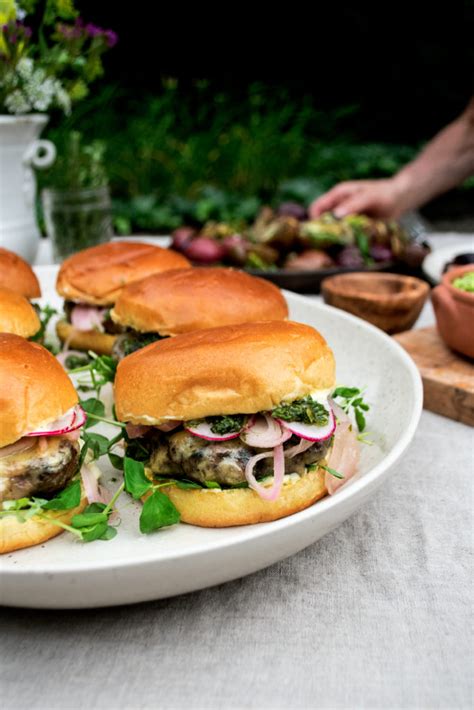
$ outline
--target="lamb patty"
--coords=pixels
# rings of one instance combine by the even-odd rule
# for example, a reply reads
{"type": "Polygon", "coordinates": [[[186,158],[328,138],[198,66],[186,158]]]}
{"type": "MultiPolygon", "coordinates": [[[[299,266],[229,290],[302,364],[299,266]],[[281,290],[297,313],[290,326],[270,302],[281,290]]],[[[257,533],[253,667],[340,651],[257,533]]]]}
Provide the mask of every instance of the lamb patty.
{"type": "Polygon", "coordinates": [[[79,457],[79,444],[63,437],[47,437],[44,449],[40,448],[39,441],[35,447],[24,452],[0,459],[0,502],[4,500],[14,500],[24,497],[50,495],[65,487],[75,474],[77,470],[79,457]]]}
{"type": "MultiPolygon", "coordinates": [[[[231,486],[246,482],[245,467],[251,457],[266,450],[248,447],[238,438],[222,442],[209,442],[182,430],[176,433],[161,438],[154,443],[149,464],[152,472],[163,476],[184,477],[201,483],[213,481],[223,485],[231,486]]],[[[331,439],[321,442],[316,442],[307,451],[290,459],[286,459],[286,472],[303,475],[307,466],[323,459],[329,448],[331,439]]],[[[257,476],[273,475],[273,459],[270,457],[257,463],[255,470],[257,476]]],[[[285,445],[285,449],[292,448],[299,440],[293,437],[285,445]]]]}

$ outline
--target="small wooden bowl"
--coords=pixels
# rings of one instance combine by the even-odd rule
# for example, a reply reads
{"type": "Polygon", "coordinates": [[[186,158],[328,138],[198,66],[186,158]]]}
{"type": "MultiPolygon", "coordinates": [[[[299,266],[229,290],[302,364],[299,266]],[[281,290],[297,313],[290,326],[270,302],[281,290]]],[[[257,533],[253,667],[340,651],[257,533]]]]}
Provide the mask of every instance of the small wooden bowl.
{"type": "Polygon", "coordinates": [[[429,291],[429,285],[418,278],[386,273],[377,273],[355,272],[346,274],[337,275],[326,279],[322,282],[322,291],[325,302],[331,305],[346,311],[366,320],[390,334],[396,333],[410,329],[417,319],[427,298],[429,291]]]}

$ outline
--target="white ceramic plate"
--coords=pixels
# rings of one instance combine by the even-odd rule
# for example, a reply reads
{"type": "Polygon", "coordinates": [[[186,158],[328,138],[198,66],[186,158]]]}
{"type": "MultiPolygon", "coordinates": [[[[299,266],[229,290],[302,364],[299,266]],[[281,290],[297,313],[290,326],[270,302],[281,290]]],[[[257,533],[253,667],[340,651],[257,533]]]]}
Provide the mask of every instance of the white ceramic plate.
{"type": "MultiPolygon", "coordinates": [[[[124,495],[120,508],[122,522],[117,537],[109,542],[77,543],[66,533],[44,545],[1,557],[1,604],[41,608],[76,608],[115,605],[156,599],[204,588],[249,574],[297,552],[317,540],[342,522],[369,498],[391,471],[396,476],[396,463],[409,444],[416,430],[422,407],[422,388],[418,371],[404,350],[380,330],[344,312],[287,292],[292,318],[315,326],[324,334],[336,354],[338,383],[366,387],[366,396],[372,406],[368,420],[368,429],[375,445],[363,447],[361,473],[332,497],[327,497],[304,511],[276,522],[221,530],[203,529],[183,524],[143,537],[138,530],[139,505],[130,501],[124,495]]],[[[46,302],[58,303],[54,290],[55,267],[37,267],[46,302]]],[[[107,464],[101,464],[107,482],[115,489],[120,475],[107,464]]]]}
{"type": "Polygon", "coordinates": [[[466,239],[455,244],[451,244],[434,249],[431,253],[426,256],[423,262],[422,268],[427,277],[435,284],[440,283],[444,270],[445,265],[453,260],[457,255],[468,253],[474,253],[474,239],[466,239]]]}

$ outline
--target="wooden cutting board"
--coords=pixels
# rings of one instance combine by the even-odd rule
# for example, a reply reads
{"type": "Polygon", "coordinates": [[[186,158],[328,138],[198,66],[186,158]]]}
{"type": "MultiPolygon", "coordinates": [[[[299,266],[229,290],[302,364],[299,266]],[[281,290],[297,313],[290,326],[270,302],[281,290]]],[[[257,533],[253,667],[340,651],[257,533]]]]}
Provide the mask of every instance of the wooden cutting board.
{"type": "Polygon", "coordinates": [[[423,329],[406,331],[393,337],[397,340],[411,356],[419,368],[422,377],[424,388],[424,408],[469,425],[474,426],[474,364],[466,358],[456,354],[447,347],[440,337],[435,326],[423,329]]]}

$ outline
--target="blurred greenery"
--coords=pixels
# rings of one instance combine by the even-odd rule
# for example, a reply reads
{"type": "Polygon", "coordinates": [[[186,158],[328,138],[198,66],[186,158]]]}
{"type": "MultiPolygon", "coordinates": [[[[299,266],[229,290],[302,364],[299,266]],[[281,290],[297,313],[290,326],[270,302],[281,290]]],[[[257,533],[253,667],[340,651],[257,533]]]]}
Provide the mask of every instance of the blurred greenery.
{"type": "MultiPolygon", "coordinates": [[[[72,115],[50,126],[48,136],[63,150],[71,130],[80,130],[87,141],[100,140],[106,145],[105,163],[114,199],[115,226],[118,232],[141,231],[166,231],[186,222],[203,222],[209,219],[229,221],[251,220],[262,202],[294,200],[307,204],[316,196],[340,180],[390,175],[414,156],[420,146],[357,142],[353,129],[358,119],[358,106],[345,106],[328,112],[319,110],[310,95],[291,100],[286,90],[255,81],[238,97],[235,92],[216,91],[209,81],[180,82],[168,78],[162,81],[159,91],[152,95],[137,96],[133,91],[116,86],[104,86],[78,106],[72,115]]],[[[39,175],[40,185],[44,185],[45,176],[39,175]]]]}

